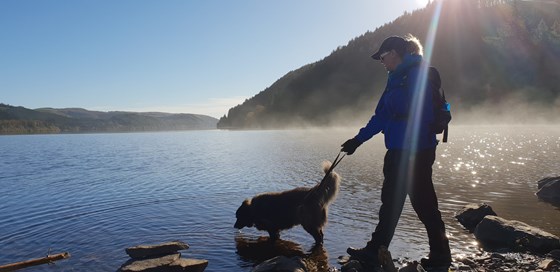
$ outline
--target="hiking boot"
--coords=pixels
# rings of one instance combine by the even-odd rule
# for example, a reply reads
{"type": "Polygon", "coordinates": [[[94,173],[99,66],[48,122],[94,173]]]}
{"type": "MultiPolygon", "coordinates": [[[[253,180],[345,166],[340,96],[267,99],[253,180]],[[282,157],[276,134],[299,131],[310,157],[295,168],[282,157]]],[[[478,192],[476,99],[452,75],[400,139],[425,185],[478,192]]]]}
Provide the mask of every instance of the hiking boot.
{"type": "Polygon", "coordinates": [[[368,263],[361,263],[363,267],[363,271],[366,272],[386,272],[382,267],[381,265],[377,265],[368,263]]]}
{"type": "Polygon", "coordinates": [[[449,269],[451,265],[451,258],[449,255],[448,257],[434,258],[435,257],[426,258],[422,258],[420,264],[425,271],[430,272],[447,272],[449,269]]]}

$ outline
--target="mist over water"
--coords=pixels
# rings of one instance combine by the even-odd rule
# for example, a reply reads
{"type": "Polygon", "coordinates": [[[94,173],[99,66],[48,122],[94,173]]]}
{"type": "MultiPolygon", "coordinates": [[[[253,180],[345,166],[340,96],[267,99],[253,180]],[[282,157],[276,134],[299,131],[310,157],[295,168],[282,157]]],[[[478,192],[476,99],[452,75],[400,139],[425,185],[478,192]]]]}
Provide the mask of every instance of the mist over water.
{"type": "MultiPolygon", "coordinates": [[[[361,146],[354,155],[346,157],[335,170],[343,177],[337,200],[330,207],[328,224],[325,230],[325,245],[322,251],[310,252],[314,240],[300,226],[282,233],[280,243],[270,246],[263,237],[266,233],[251,229],[234,230],[235,211],[244,199],[263,192],[285,190],[300,186],[312,186],[322,178],[321,161],[334,159],[342,142],[356,134],[357,128],[323,130],[203,131],[154,133],[0,136],[0,229],[0,264],[8,263],[44,256],[50,248],[52,253],[70,251],[72,258],[52,265],[35,267],[31,271],[114,271],[128,259],[123,249],[130,246],[176,240],[186,241],[191,247],[182,253],[185,258],[209,259],[208,271],[249,271],[256,263],[276,255],[304,255],[317,261],[322,267],[337,266],[336,257],[345,254],[346,246],[364,246],[377,221],[383,175],[381,171],[385,151],[381,134],[361,146]]],[[[434,182],[454,254],[466,254],[478,251],[473,236],[463,229],[453,216],[466,203],[488,202],[500,216],[525,222],[560,236],[559,209],[536,198],[537,181],[546,176],[560,176],[560,127],[551,125],[532,126],[454,126],[450,128],[449,143],[439,144],[434,169],[434,182]]],[[[417,259],[428,253],[426,233],[407,200],[390,250],[395,258],[406,257],[417,259]]]]}

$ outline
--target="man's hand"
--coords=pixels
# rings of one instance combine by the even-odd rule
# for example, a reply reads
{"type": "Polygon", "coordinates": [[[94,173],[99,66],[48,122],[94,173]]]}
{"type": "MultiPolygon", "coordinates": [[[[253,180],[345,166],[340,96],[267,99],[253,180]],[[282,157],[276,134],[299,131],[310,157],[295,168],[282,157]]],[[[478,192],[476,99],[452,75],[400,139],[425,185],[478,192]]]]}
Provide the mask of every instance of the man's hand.
{"type": "Polygon", "coordinates": [[[362,143],[357,140],[358,139],[353,138],[348,140],[340,146],[342,147],[341,151],[347,153],[347,155],[352,155],[355,151],[362,143]]]}

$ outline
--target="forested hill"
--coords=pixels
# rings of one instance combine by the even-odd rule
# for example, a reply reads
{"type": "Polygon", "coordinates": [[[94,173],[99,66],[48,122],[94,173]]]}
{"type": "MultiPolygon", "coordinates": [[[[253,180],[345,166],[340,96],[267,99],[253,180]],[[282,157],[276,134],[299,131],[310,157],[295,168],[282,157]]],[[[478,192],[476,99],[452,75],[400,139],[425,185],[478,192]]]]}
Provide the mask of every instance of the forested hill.
{"type": "Polygon", "coordinates": [[[183,130],[206,129],[216,129],[217,119],[209,116],[192,114],[178,114],[141,112],[111,112],[89,111],[84,109],[74,108],[61,109],[43,108],[34,110],[21,107],[16,107],[0,103],[0,134],[21,134],[44,133],[75,133],[98,132],[129,132],[152,131],[183,130]]]}
{"type": "MultiPolygon", "coordinates": [[[[479,0],[440,0],[442,5],[434,44],[431,64],[440,70],[446,95],[452,106],[455,122],[465,121],[469,115],[477,120],[503,115],[530,122],[538,117],[550,120],[560,116],[560,10],[560,1],[479,0]],[[538,113],[534,108],[545,109],[547,113],[538,113]]],[[[432,20],[436,13],[439,2],[432,2],[422,9],[407,13],[393,21],[352,40],[345,46],[339,47],[323,59],[290,72],[256,95],[230,110],[218,123],[218,128],[278,128],[286,126],[314,126],[364,124],[372,113],[385,84],[387,75],[382,65],[369,57],[386,37],[410,33],[419,38],[424,45],[432,20]]]]}

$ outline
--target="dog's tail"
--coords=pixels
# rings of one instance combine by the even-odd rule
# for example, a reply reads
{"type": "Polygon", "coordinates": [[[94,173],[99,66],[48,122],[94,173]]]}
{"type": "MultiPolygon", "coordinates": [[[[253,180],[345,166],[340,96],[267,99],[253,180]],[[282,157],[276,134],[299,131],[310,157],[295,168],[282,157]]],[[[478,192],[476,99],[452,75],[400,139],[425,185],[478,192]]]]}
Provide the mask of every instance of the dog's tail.
{"type": "MultiPolygon", "coordinates": [[[[340,176],[335,172],[331,171],[319,184],[313,187],[305,202],[308,203],[316,203],[323,207],[325,207],[331,203],[335,199],[338,192],[340,180],[340,176]]],[[[330,161],[325,161],[321,164],[326,175],[332,164],[330,161]]]]}

